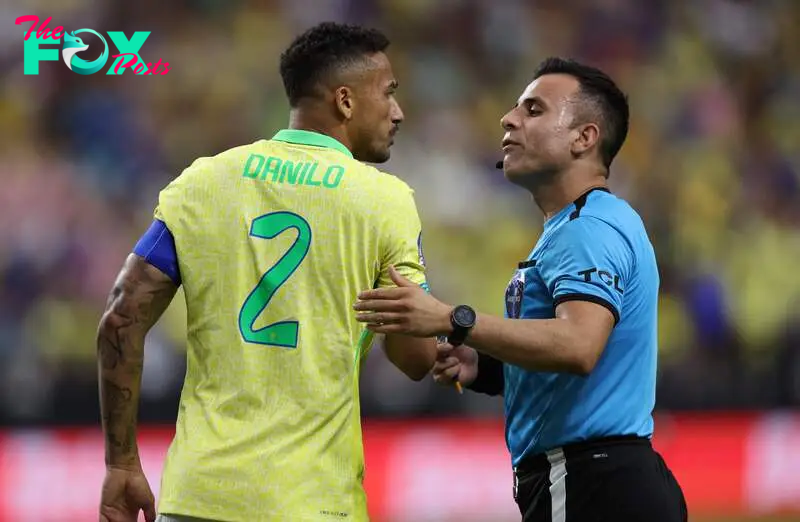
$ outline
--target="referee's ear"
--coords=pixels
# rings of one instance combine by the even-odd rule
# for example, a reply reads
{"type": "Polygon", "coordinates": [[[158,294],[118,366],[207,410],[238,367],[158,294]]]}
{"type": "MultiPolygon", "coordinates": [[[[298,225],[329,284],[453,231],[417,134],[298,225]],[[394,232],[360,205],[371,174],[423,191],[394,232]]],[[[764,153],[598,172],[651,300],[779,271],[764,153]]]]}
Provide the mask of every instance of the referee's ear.
{"type": "Polygon", "coordinates": [[[582,157],[599,145],[600,135],[600,130],[597,124],[593,123],[585,123],[575,128],[576,136],[572,143],[571,152],[574,157],[582,157]]]}

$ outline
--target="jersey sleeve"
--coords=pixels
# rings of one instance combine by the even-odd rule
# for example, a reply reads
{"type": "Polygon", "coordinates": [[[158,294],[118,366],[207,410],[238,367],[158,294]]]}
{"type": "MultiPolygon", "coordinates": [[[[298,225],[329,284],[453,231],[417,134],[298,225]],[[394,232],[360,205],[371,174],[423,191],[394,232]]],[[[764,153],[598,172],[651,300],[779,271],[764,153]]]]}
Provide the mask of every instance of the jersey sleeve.
{"type": "Polygon", "coordinates": [[[605,307],[613,314],[616,324],[620,319],[625,288],[633,269],[634,259],[630,245],[618,230],[605,222],[590,216],[584,216],[567,223],[557,233],[537,264],[554,302],[554,308],[564,302],[572,300],[582,300],[596,303],[605,307]]]}
{"type": "Polygon", "coordinates": [[[134,247],[133,252],[142,257],[149,263],[171,278],[176,285],[180,286],[182,283],[175,240],[169,224],[180,207],[179,203],[182,190],[179,176],[160,191],[157,205],[153,213],[153,221],[148,229],[141,237],[134,247]]]}
{"type": "Polygon", "coordinates": [[[405,185],[405,190],[395,196],[393,205],[386,205],[383,211],[385,219],[384,221],[386,229],[383,240],[383,253],[379,275],[376,282],[376,288],[395,286],[389,275],[389,266],[394,265],[397,271],[406,278],[418,284],[425,290],[429,291],[425,270],[425,262],[422,247],[422,237],[421,224],[412,190],[405,185]]]}

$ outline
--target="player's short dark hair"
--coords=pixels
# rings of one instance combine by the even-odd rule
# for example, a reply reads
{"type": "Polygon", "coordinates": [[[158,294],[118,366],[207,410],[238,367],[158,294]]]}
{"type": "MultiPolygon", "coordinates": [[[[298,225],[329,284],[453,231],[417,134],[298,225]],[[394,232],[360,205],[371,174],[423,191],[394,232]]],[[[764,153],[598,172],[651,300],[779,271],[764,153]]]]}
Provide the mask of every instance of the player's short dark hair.
{"type": "Polygon", "coordinates": [[[627,97],[607,74],[596,68],[579,63],[573,60],[554,57],[550,57],[541,62],[534,75],[534,79],[549,74],[566,74],[574,77],[578,80],[580,87],[579,93],[591,106],[586,108],[598,115],[601,128],[601,135],[600,152],[603,163],[607,169],[621,148],[627,136],[629,125],[629,108],[627,97]]]}
{"type": "Polygon", "coordinates": [[[341,24],[332,22],[323,22],[309,29],[297,37],[280,56],[280,72],[290,106],[295,107],[302,98],[314,96],[316,89],[326,76],[337,69],[351,64],[370,55],[385,51],[390,42],[384,34],[377,30],[354,25],[341,24]]]}

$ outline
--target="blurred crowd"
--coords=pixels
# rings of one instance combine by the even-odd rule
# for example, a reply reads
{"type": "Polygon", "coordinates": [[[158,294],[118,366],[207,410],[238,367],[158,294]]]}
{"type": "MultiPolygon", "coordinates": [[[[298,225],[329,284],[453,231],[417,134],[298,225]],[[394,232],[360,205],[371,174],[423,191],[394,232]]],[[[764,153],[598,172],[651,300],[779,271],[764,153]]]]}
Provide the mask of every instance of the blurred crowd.
{"type": "MultiPolygon", "coordinates": [[[[500,157],[501,115],[513,104],[540,60],[551,55],[570,56],[605,69],[629,95],[632,115],[629,139],[612,167],[611,186],[643,215],[661,266],[659,409],[783,408],[800,406],[800,30],[800,2],[789,0],[226,0],[191,0],[123,2],[80,0],[14,0],[0,8],[0,377],[0,423],[9,424],[94,422],[97,418],[95,329],[118,268],[150,221],[158,191],[194,159],[267,137],[287,124],[287,107],[278,70],[279,53],[298,32],[323,19],[376,25],[392,38],[390,53],[400,85],[399,97],[406,116],[386,169],[414,186],[424,229],[424,245],[432,291],[447,302],[470,302],[483,312],[502,314],[505,286],[518,261],[525,258],[541,231],[542,217],[527,193],[507,183],[494,164],[500,157]],[[50,27],[152,32],[140,51],[145,60],[170,62],[169,74],[153,77],[77,75],[58,62],[42,62],[39,75],[23,75],[23,27],[13,25],[16,17],[28,14],[53,17],[50,27]]],[[[365,415],[466,415],[498,413],[499,401],[407,380],[374,349],[361,379],[365,415]]],[[[147,340],[141,415],[148,421],[172,422],[185,368],[183,298],[181,293],[147,340]]]]}

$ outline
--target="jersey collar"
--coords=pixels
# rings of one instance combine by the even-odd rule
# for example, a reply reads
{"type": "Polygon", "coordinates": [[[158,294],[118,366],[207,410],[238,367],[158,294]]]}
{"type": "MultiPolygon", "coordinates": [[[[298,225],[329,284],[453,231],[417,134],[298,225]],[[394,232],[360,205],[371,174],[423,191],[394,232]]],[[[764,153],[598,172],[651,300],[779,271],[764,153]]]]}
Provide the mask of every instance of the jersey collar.
{"type": "Polygon", "coordinates": [[[354,158],[350,150],[337,140],[329,136],[319,133],[305,130],[293,129],[282,129],[276,133],[272,140],[304,145],[334,149],[352,158],[354,158]]]}
{"type": "Polygon", "coordinates": [[[568,205],[560,210],[544,222],[544,230],[547,230],[559,224],[569,216],[569,221],[579,217],[581,210],[586,204],[589,194],[595,191],[602,191],[610,194],[610,190],[606,187],[594,187],[581,194],[578,198],[568,205]]]}

